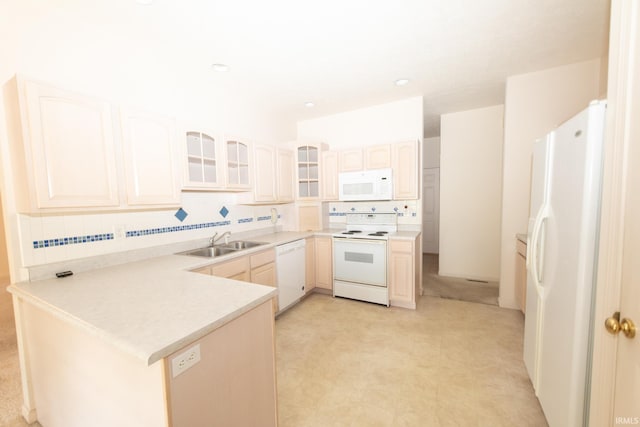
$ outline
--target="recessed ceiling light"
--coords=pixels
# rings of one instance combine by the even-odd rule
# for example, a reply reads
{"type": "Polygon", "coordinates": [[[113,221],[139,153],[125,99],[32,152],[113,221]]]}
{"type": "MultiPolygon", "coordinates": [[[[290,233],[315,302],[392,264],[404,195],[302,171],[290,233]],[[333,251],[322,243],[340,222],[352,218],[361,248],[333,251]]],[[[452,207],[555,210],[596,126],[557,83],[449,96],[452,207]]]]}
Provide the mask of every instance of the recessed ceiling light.
{"type": "Polygon", "coordinates": [[[219,63],[214,63],[216,64],[212,64],[211,67],[215,72],[225,72],[229,71],[229,66],[219,63]]]}
{"type": "Polygon", "coordinates": [[[305,107],[310,108],[314,107],[316,105],[312,102],[305,102],[304,105],[305,107]]]}
{"type": "Polygon", "coordinates": [[[398,86],[403,86],[408,84],[409,82],[409,80],[407,79],[399,79],[395,81],[395,85],[398,86]]]}

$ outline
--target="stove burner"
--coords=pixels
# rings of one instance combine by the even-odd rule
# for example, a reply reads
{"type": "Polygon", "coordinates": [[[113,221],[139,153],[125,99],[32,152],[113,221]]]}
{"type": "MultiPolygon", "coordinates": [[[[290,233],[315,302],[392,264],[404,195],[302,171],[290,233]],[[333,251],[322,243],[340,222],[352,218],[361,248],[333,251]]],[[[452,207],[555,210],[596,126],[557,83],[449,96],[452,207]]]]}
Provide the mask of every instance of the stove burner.
{"type": "Polygon", "coordinates": [[[378,231],[376,232],[367,234],[370,236],[377,236],[382,237],[389,233],[385,231],[378,231]]]}
{"type": "Polygon", "coordinates": [[[359,230],[349,230],[351,231],[347,231],[340,233],[342,234],[349,235],[358,234],[356,233],[360,233],[363,231],[359,230]]]}

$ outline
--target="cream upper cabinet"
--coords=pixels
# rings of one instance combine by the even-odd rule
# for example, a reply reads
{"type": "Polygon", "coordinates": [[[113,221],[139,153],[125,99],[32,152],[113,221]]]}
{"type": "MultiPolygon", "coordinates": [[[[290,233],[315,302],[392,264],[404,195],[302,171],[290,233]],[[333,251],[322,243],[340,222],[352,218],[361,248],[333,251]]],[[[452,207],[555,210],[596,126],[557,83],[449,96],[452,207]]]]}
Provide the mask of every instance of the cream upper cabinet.
{"type": "Polygon", "coordinates": [[[127,204],[131,206],[149,205],[158,206],[180,206],[180,169],[177,150],[175,120],[137,110],[121,109],[123,156],[126,182],[127,204]]]}
{"type": "Polygon", "coordinates": [[[391,168],[391,145],[385,144],[386,145],[381,145],[366,147],[364,153],[364,157],[365,169],[369,170],[372,169],[376,169],[391,168]]]}
{"type": "Polygon", "coordinates": [[[409,141],[391,145],[391,153],[393,174],[394,190],[393,195],[395,200],[418,199],[419,181],[418,183],[419,153],[418,141],[409,141]]]}
{"type": "Polygon", "coordinates": [[[277,180],[277,200],[282,203],[291,202],[295,200],[294,187],[295,178],[294,157],[293,150],[278,148],[276,150],[277,180]]]}
{"type": "Polygon", "coordinates": [[[317,199],[320,197],[319,186],[320,151],[319,147],[310,145],[297,146],[297,184],[298,188],[297,195],[298,199],[317,199]]]}
{"type": "Polygon", "coordinates": [[[118,179],[114,137],[113,119],[110,105],[106,102],[23,79],[18,76],[6,84],[4,94],[6,103],[7,127],[16,186],[25,186],[17,192],[19,212],[32,212],[76,210],[80,208],[106,208],[119,207],[118,179]]]}
{"type": "Polygon", "coordinates": [[[251,188],[249,155],[250,151],[249,144],[233,139],[228,139],[225,141],[226,163],[226,183],[228,189],[248,190],[251,188]]]}
{"type": "Polygon", "coordinates": [[[343,150],[339,152],[339,171],[342,172],[359,171],[363,170],[364,163],[363,162],[363,149],[351,149],[349,150],[343,150]]]}
{"type": "Polygon", "coordinates": [[[288,203],[294,201],[294,183],[295,179],[294,170],[294,158],[292,150],[277,148],[270,145],[259,145],[255,144],[253,150],[253,158],[251,158],[253,185],[253,191],[239,194],[239,202],[245,204],[261,204],[288,203]]]}
{"type": "Polygon", "coordinates": [[[186,163],[185,172],[185,181],[184,188],[188,189],[205,190],[209,189],[216,190],[221,189],[224,185],[222,171],[223,167],[223,163],[221,159],[221,152],[222,138],[216,136],[211,132],[206,132],[195,130],[191,130],[184,133],[184,146],[186,163]]]}
{"type": "Polygon", "coordinates": [[[277,199],[276,195],[277,175],[275,165],[275,147],[267,145],[254,145],[253,170],[254,181],[253,194],[255,202],[275,202],[277,199]]]}
{"type": "Polygon", "coordinates": [[[338,177],[338,152],[334,151],[324,151],[322,154],[322,196],[323,200],[330,201],[338,200],[339,196],[338,177]]]}

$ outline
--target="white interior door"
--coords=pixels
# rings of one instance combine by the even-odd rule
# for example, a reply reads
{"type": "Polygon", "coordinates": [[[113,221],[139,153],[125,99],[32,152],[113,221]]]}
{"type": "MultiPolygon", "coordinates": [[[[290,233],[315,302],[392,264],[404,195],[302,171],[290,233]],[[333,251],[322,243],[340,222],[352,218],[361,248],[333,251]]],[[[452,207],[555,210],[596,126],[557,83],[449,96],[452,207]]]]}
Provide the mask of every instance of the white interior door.
{"type": "Polygon", "coordinates": [[[422,236],[423,240],[423,252],[428,253],[439,253],[439,214],[440,210],[439,206],[440,168],[429,168],[424,170],[423,177],[423,232],[422,236]]]}
{"type": "Polygon", "coordinates": [[[611,5],[611,24],[607,97],[609,102],[605,150],[605,165],[598,273],[598,289],[594,330],[593,362],[589,426],[640,425],[640,334],[638,330],[640,323],[640,267],[637,260],[640,250],[640,193],[637,184],[640,177],[640,122],[636,119],[640,114],[640,47],[636,41],[640,39],[640,3],[623,0],[612,0],[611,5]],[[636,336],[632,338],[621,331],[614,335],[606,332],[603,322],[619,310],[619,325],[626,319],[635,323],[636,336]]]}
{"type": "MultiPolygon", "coordinates": [[[[635,323],[636,335],[633,339],[622,332],[617,335],[617,364],[615,386],[614,425],[629,423],[640,424],[640,264],[637,259],[640,252],[640,190],[637,185],[640,181],[640,122],[637,118],[640,114],[640,47],[636,42],[629,50],[629,60],[626,72],[630,83],[628,91],[627,132],[626,137],[627,151],[626,201],[625,205],[622,270],[621,278],[620,311],[621,324],[626,320],[635,323]]],[[[625,15],[629,17],[631,34],[628,40],[640,40],[640,5],[636,2],[631,2],[625,15]]]]}

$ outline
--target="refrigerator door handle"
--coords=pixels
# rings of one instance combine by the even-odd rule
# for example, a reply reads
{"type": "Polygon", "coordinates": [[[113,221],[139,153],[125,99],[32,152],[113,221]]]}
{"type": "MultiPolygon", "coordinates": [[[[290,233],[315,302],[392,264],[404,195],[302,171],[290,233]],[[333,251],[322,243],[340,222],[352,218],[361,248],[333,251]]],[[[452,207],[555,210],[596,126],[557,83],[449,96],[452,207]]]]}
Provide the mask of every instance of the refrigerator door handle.
{"type": "Polygon", "coordinates": [[[542,267],[540,258],[544,259],[539,252],[540,242],[543,237],[543,233],[542,232],[544,224],[548,217],[548,210],[547,205],[542,205],[535,220],[532,232],[531,241],[527,248],[528,253],[527,256],[528,267],[531,271],[531,276],[533,279],[534,284],[540,295],[542,294],[541,273],[542,267]]]}

